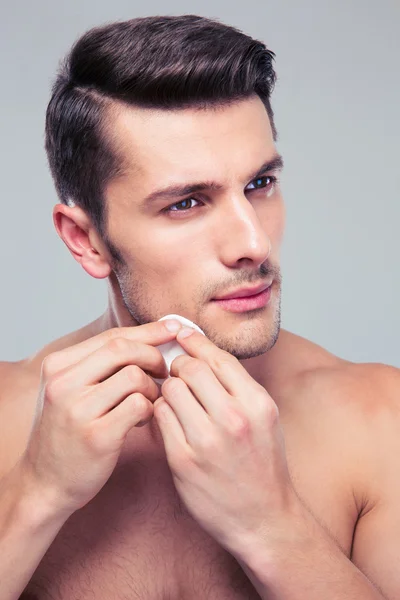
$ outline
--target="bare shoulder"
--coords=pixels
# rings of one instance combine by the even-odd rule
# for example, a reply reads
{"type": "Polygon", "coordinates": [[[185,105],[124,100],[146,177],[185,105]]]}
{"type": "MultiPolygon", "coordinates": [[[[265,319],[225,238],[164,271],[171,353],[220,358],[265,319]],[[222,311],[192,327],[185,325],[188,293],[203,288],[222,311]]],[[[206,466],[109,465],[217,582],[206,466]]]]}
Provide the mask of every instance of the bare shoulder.
{"type": "Polygon", "coordinates": [[[355,363],[338,359],[338,360],[300,373],[296,379],[295,385],[299,396],[324,410],[332,410],[345,411],[349,417],[356,414],[358,425],[377,425],[377,419],[400,416],[400,368],[381,363],[355,363]]]}
{"type": "Polygon", "coordinates": [[[100,318],[80,329],[65,335],[49,343],[30,356],[22,360],[14,362],[0,361],[0,420],[3,410],[16,409],[20,402],[24,402],[24,407],[26,410],[26,399],[36,395],[39,388],[42,365],[45,358],[52,353],[58,352],[84,341],[99,332],[97,330],[100,318]]]}
{"type": "Polygon", "coordinates": [[[308,410],[312,407],[323,412],[333,410],[344,410],[350,414],[353,410],[366,424],[376,417],[378,413],[387,414],[388,410],[398,410],[400,406],[399,392],[400,378],[400,368],[381,363],[356,363],[336,356],[317,344],[300,336],[285,332],[286,337],[279,359],[291,364],[286,378],[289,382],[288,395],[290,402],[295,402],[296,406],[303,407],[308,410]],[[290,354],[294,357],[289,359],[290,354]]]}
{"type": "Polygon", "coordinates": [[[34,383],[38,383],[40,378],[40,371],[38,372],[31,368],[28,360],[23,360],[12,362],[4,361],[0,361],[0,379],[1,383],[0,388],[0,410],[6,405],[12,402],[13,399],[21,393],[25,392],[27,388],[31,387],[34,383]]]}
{"type": "Polygon", "coordinates": [[[319,469],[321,486],[326,473],[328,478],[334,473],[337,487],[350,492],[344,497],[354,501],[354,509],[350,512],[355,516],[350,559],[362,573],[367,576],[387,599],[398,598],[400,590],[399,557],[400,522],[399,516],[400,496],[400,368],[382,363],[353,363],[345,361],[330,359],[327,364],[308,369],[298,375],[296,384],[291,393],[294,417],[288,421],[295,435],[301,430],[301,440],[307,447],[305,467],[312,471],[315,464],[323,467],[319,469]]]}
{"type": "Polygon", "coordinates": [[[1,361],[0,367],[0,477],[6,473],[17,461],[23,450],[28,439],[34,416],[40,381],[40,375],[28,367],[26,361],[11,362],[1,361]]]}
{"type": "Polygon", "coordinates": [[[329,466],[333,465],[346,487],[350,490],[355,502],[357,518],[355,522],[350,559],[375,585],[387,599],[398,598],[400,590],[399,557],[400,522],[399,516],[400,494],[400,368],[380,363],[349,364],[315,371],[304,375],[303,384],[299,386],[300,405],[304,400],[304,409],[297,414],[306,415],[313,425],[307,433],[315,436],[316,429],[319,442],[331,450],[330,455],[334,457],[329,466]]]}
{"type": "Polygon", "coordinates": [[[25,448],[31,431],[39,394],[42,365],[45,358],[49,355],[82,342],[91,337],[98,334],[102,327],[102,316],[83,327],[49,343],[28,358],[15,362],[0,362],[0,477],[15,464],[25,448]]]}
{"type": "Polygon", "coordinates": [[[381,363],[355,363],[331,357],[326,362],[302,371],[294,378],[286,412],[290,415],[290,426],[301,432],[303,439],[312,440],[314,451],[316,447],[325,450],[335,457],[337,467],[342,471],[343,479],[351,483],[355,500],[361,517],[382,500],[382,494],[389,493],[390,483],[389,471],[394,476],[400,469],[400,368],[381,363]]]}
{"type": "Polygon", "coordinates": [[[336,470],[337,478],[348,491],[348,497],[355,500],[358,514],[363,514],[378,502],[383,492],[382,476],[390,468],[400,470],[400,448],[400,368],[380,363],[355,363],[336,356],[317,344],[300,336],[284,331],[280,344],[269,370],[271,374],[280,371],[279,379],[271,391],[272,398],[277,399],[281,423],[284,429],[288,453],[297,464],[302,459],[302,469],[309,472],[313,464],[321,473],[328,467],[336,470]]]}

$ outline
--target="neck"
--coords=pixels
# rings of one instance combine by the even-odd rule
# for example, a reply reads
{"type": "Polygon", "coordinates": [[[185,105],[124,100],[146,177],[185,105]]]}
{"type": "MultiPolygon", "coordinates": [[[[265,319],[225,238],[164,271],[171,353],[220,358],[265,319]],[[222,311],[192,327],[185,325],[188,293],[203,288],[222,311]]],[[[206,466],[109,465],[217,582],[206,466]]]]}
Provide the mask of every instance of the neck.
{"type": "Polygon", "coordinates": [[[117,327],[123,327],[139,325],[132,317],[124,304],[115,275],[111,274],[109,277],[108,286],[108,306],[105,312],[99,320],[99,333],[105,330],[117,327]]]}

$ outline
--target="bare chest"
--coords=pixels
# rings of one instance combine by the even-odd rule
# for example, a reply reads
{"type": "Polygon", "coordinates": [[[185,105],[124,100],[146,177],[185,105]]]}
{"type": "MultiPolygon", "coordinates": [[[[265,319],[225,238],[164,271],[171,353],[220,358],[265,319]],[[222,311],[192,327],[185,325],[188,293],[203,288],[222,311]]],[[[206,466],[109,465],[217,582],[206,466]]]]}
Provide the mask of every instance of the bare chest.
{"type": "MultiPolygon", "coordinates": [[[[153,599],[251,600],[260,598],[235,559],[215,542],[190,516],[178,497],[169,471],[163,459],[155,454],[143,456],[122,458],[109,481],[93,501],[72,516],[66,523],[44,557],[20,600],[69,600],[73,598],[104,600],[153,599]]],[[[295,442],[287,439],[288,463],[296,489],[322,525],[326,527],[349,558],[356,517],[341,479],[341,473],[335,461],[329,456],[310,462],[295,442]]]]}

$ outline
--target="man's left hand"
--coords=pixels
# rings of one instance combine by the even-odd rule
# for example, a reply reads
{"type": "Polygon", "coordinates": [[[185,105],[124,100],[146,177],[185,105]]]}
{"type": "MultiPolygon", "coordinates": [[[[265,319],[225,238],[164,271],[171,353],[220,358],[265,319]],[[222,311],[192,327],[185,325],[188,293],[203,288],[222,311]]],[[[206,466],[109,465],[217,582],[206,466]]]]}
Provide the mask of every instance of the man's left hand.
{"type": "Polygon", "coordinates": [[[265,389],[253,379],[235,357],[219,348],[206,337],[195,331],[182,340],[179,333],[176,339],[190,356],[180,355],[171,364],[171,377],[161,385],[162,396],[154,403],[154,413],[162,435],[167,458],[176,489],[193,518],[222,546],[233,553],[241,553],[244,544],[263,539],[268,546],[268,539],[278,536],[293,508],[299,501],[291,480],[287,464],[283,432],[280,424],[278,407],[265,389]]]}

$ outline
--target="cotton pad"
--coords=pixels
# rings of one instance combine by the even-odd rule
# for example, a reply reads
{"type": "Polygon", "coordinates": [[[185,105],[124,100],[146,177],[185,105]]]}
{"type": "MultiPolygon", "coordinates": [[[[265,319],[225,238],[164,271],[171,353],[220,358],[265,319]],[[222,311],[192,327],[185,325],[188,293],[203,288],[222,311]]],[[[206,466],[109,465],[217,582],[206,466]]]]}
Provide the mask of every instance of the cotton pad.
{"type": "MultiPolygon", "coordinates": [[[[182,347],[175,339],[170,342],[157,346],[156,346],[160,351],[165,361],[169,373],[170,372],[170,368],[173,361],[177,356],[182,355],[187,355],[187,353],[182,347]]],[[[194,323],[188,319],[179,315],[173,314],[169,314],[158,320],[161,321],[168,319],[173,319],[179,321],[183,326],[187,326],[192,328],[204,335],[205,335],[203,331],[194,323]]],[[[153,380],[160,385],[167,379],[160,379],[152,377],[153,380]]]]}

